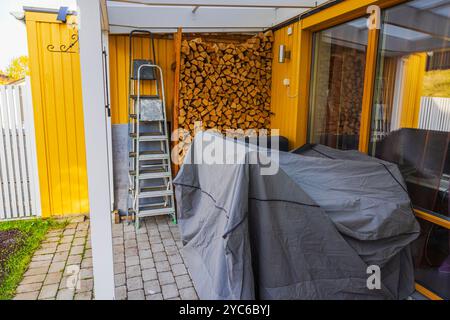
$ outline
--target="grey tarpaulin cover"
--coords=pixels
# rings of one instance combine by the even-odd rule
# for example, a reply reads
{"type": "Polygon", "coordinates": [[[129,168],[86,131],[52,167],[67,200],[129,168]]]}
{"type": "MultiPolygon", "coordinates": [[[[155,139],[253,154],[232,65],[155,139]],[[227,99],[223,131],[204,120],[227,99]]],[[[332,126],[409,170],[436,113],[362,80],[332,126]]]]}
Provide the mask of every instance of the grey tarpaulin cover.
{"type": "Polygon", "coordinates": [[[414,276],[409,243],[418,237],[419,227],[414,216],[401,174],[395,165],[354,152],[344,152],[316,145],[300,154],[280,152],[278,160],[272,160],[280,165],[275,175],[261,175],[262,165],[253,164],[256,155],[264,159],[262,149],[213,136],[227,145],[235,144],[235,152],[227,150],[226,157],[237,157],[236,164],[193,164],[193,159],[199,159],[201,147],[209,144],[210,133],[198,133],[175,181],[180,230],[184,244],[183,253],[200,298],[205,299],[404,299],[414,291],[414,276]],[[374,264],[381,268],[381,289],[369,290],[367,286],[367,267],[374,264]]]}

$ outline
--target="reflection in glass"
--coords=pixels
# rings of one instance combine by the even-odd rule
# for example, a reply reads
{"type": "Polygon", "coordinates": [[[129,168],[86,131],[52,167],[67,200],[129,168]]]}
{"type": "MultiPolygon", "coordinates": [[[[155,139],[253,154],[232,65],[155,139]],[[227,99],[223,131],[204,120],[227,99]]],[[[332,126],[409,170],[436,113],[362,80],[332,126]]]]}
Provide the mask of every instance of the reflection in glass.
{"type": "Polygon", "coordinates": [[[443,217],[449,217],[450,143],[450,0],[419,0],[409,2],[384,11],[380,37],[374,100],[372,111],[371,133],[369,153],[383,159],[398,163],[404,175],[413,204],[417,207],[439,214],[443,217]]]}
{"type": "Polygon", "coordinates": [[[310,103],[309,142],[322,144],[339,149],[358,149],[360,120],[362,105],[363,88],[368,37],[368,32],[365,19],[363,18],[335,27],[315,33],[313,37],[313,65],[312,80],[310,90],[310,103]]]}

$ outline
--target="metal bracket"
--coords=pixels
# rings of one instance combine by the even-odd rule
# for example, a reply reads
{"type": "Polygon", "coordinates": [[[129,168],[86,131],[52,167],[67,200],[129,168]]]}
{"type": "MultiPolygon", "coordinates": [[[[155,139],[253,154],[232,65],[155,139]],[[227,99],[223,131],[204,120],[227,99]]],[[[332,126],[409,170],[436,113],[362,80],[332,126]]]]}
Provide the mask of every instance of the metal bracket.
{"type": "Polygon", "coordinates": [[[59,46],[59,50],[57,49],[54,48],[56,47],[52,44],[50,44],[47,46],[47,50],[51,52],[58,53],[77,53],[77,51],[71,51],[71,50],[79,40],[78,33],[74,33],[71,37],[72,42],[68,45],[63,44],[59,46]]]}

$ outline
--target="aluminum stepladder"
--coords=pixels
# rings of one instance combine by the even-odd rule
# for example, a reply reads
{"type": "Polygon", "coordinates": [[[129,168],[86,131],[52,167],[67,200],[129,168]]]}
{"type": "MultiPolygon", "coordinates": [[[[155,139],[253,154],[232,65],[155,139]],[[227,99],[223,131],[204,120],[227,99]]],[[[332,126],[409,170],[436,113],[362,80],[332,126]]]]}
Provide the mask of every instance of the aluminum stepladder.
{"type": "MultiPolygon", "coordinates": [[[[163,70],[154,62],[156,58],[153,34],[149,31],[133,30],[129,35],[130,45],[129,49],[130,57],[129,97],[128,110],[129,116],[128,127],[129,141],[128,145],[129,151],[129,202],[127,214],[127,222],[130,215],[134,216],[136,228],[139,228],[139,218],[164,215],[170,215],[175,223],[176,221],[170,157],[169,135],[166,117],[163,70]],[[133,59],[134,54],[133,47],[133,38],[137,35],[150,35],[151,52],[153,56],[153,61],[149,59],[133,59]],[[145,83],[154,83],[155,93],[144,95],[142,88],[145,83]]],[[[150,85],[146,85],[146,89],[150,89],[150,85]]]]}

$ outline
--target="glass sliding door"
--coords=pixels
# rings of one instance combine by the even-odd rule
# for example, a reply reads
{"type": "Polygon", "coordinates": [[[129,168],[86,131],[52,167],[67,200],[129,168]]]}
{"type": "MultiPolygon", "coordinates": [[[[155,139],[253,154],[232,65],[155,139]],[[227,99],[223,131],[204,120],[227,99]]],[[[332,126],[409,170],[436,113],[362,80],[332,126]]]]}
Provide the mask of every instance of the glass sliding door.
{"type": "Polygon", "coordinates": [[[365,17],[335,27],[314,33],[313,38],[313,57],[312,76],[310,90],[310,104],[308,136],[309,143],[320,143],[335,148],[347,150],[352,149],[358,149],[364,80],[365,73],[366,55],[368,40],[368,30],[365,17]]]}
{"type": "Polygon", "coordinates": [[[450,299],[450,231],[442,226],[449,225],[446,221],[450,222],[450,201],[449,197],[450,183],[450,0],[416,0],[385,10],[382,15],[382,24],[379,43],[374,97],[373,101],[369,147],[369,154],[385,160],[397,163],[404,177],[411,200],[415,208],[427,215],[440,219],[440,225],[422,221],[422,233],[414,248],[417,282],[443,298],[450,299]]]}

